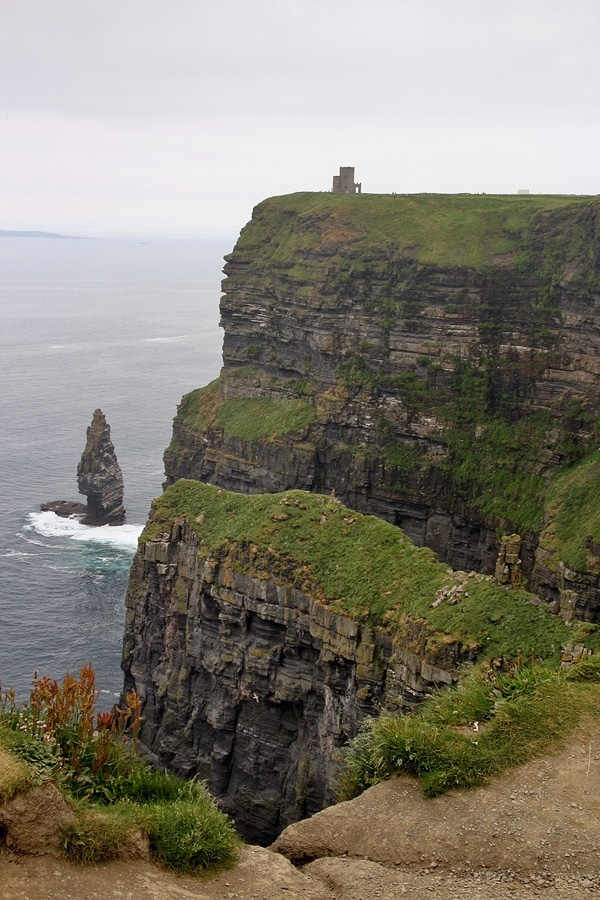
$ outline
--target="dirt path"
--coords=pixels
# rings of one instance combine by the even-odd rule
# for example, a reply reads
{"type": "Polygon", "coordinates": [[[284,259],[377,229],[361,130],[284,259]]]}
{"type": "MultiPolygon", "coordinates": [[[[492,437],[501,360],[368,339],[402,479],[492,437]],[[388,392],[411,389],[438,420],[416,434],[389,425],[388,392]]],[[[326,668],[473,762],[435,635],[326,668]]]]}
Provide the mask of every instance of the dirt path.
{"type": "Polygon", "coordinates": [[[562,752],[553,758],[533,762],[479,790],[453,793],[428,801],[414,781],[403,777],[374,787],[352,802],[340,804],[284,831],[271,850],[246,846],[235,869],[206,880],[174,877],[142,861],[121,862],[84,869],[73,867],[49,857],[0,857],[0,897],[7,900],[87,900],[93,898],[131,898],[137,900],[165,900],[194,897],[198,900],[340,900],[395,900],[404,895],[442,900],[503,900],[538,897],[554,900],[600,895],[600,735],[591,725],[580,729],[562,752]]]}

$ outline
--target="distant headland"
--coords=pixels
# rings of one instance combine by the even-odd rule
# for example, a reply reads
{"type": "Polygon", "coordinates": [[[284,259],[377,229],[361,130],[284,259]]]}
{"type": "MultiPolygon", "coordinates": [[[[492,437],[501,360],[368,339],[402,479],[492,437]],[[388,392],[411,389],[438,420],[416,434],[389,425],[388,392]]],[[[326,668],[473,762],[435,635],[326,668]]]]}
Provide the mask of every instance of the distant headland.
{"type": "Polygon", "coordinates": [[[58,239],[81,240],[86,239],[79,236],[58,234],[59,233],[51,233],[43,231],[30,231],[26,230],[22,231],[16,230],[6,230],[0,229],[0,238],[5,237],[35,238],[54,239],[58,239]]]}

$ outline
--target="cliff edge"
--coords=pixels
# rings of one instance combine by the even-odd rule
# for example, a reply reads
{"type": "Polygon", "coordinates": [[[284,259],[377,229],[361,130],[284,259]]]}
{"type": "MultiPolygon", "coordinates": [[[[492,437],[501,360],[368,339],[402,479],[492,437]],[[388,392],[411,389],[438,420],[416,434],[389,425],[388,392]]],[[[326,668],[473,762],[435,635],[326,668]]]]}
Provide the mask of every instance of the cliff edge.
{"type": "Polygon", "coordinates": [[[88,867],[75,867],[51,857],[13,856],[0,851],[1,895],[12,898],[79,900],[86,897],[121,898],[128,895],[159,900],[194,897],[198,900],[276,900],[283,896],[296,900],[394,900],[403,895],[426,896],[432,900],[460,900],[477,897],[483,900],[526,900],[538,896],[551,900],[593,897],[600,891],[598,860],[600,849],[600,748],[595,727],[582,726],[551,760],[539,760],[517,769],[488,786],[475,791],[455,792],[432,801],[425,798],[414,782],[403,777],[372,788],[356,800],[341,804],[287,830],[272,848],[245,847],[237,867],[204,880],[172,875],[138,859],[88,867]]]}
{"type": "Polygon", "coordinates": [[[501,586],[492,576],[452,571],[427,548],[417,548],[401,531],[376,517],[357,514],[332,497],[298,491],[257,495],[235,494],[203,483],[180,480],[155,501],[132,566],[128,591],[123,657],[126,692],[134,688],[141,699],[143,723],[138,745],[149,760],[184,776],[205,778],[213,796],[234,818],[242,836],[259,843],[271,841],[286,825],[311,815],[335,801],[343,748],[368,716],[414,710],[429,695],[456,682],[466,662],[518,657],[521,647],[534,648],[536,658],[559,662],[561,647],[577,638],[577,632],[525,590],[501,586]]]}

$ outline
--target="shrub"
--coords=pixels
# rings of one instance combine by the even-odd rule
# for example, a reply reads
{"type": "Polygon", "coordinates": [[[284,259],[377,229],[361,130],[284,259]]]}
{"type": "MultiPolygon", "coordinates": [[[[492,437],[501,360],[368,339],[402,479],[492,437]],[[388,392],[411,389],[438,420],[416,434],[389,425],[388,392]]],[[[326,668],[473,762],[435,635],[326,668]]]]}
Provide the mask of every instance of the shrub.
{"type": "Polygon", "coordinates": [[[61,837],[66,858],[86,865],[116,858],[134,833],[145,832],[149,837],[152,858],[177,872],[195,872],[214,866],[226,866],[233,862],[240,842],[228,817],[218,810],[204,786],[153,770],[136,756],[135,750],[140,721],[140,702],[134,690],[127,695],[125,705],[108,713],[95,713],[97,695],[93,668],[84,666],[78,678],[67,673],[61,685],[52,679],[35,676],[29,702],[21,707],[16,703],[14,691],[0,692],[0,736],[4,750],[0,746],[0,802],[35,781],[55,780],[77,811],[77,821],[65,829],[61,837]]]}

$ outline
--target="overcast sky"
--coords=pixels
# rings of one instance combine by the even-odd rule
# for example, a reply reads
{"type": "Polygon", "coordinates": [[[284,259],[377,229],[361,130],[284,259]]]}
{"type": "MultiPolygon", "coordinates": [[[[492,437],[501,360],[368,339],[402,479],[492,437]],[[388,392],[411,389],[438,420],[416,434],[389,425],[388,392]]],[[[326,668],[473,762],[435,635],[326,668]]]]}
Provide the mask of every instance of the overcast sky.
{"type": "Polygon", "coordinates": [[[600,194],[600,0],[0,0],[0,229],[40,229],[90,235],[236,236],[257,202],[268,196],[303,190],[327,191],[340,165],[354,165],[365,192],[460,192],[513,193],[523,188],[542,193],[600,194]]]}

